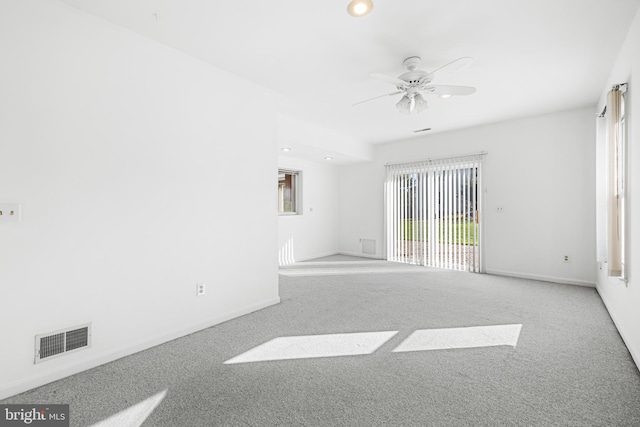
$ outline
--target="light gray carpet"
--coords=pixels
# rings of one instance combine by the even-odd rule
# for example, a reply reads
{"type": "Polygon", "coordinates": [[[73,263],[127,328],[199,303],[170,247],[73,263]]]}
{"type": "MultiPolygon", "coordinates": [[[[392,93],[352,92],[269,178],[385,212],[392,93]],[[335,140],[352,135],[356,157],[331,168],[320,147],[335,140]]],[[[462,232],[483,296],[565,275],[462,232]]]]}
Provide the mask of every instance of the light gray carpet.
{"type": "Polygon", "coordinates": [[[282,303],[3,401],[2,403],[70,403],[73,426],[90,426],[166,390],[166,394],[147,419],[144,426],[607,426],[640,426],[640,375],[594,289],[526,280],[382,263],[378,261],[330,258],[283,269],[279,280],[282,303]],[[272,339],[280,337],[377,331],[399,331],[372,354],[349,356],[230,364],[226,361],[272,339]],[[415,330],[511,324],[523,324],[517,345],[398,353],[392,351],[415,330]],[[370,262],[371,272],[362,272],[370,262]]]}

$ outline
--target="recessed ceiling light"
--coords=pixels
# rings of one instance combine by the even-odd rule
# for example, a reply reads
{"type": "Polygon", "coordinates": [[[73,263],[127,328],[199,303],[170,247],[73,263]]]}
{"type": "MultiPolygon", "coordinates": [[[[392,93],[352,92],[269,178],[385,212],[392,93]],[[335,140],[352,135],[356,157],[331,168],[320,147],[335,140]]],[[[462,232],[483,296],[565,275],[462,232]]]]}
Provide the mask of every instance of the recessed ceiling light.
{"type": "Polygon", "coordinates": [[[444,94],[440,95],[440,98],[443,99],[447,99],[451,97],[453,95],[449,94],[444,94]]]}
{"type": "Polygon", "coordinates": [[[333,160],[333,157],[327,156],[323,158],[328,161],[333,160]]]}
{"type": "Polygon", "coordinates": [[[288,147],[284,147],[280,149],[282,150],[280,151],[287,152],[291,151],[291,148],[288,147]]]}
{"type": "Polygon", "coordinates": [[[352,0],[349,4],[347,8],[348,12],[351,16],[357,17],[361,17],[366,15],[373,9],[373,4],[371,0],[352,0]]]}

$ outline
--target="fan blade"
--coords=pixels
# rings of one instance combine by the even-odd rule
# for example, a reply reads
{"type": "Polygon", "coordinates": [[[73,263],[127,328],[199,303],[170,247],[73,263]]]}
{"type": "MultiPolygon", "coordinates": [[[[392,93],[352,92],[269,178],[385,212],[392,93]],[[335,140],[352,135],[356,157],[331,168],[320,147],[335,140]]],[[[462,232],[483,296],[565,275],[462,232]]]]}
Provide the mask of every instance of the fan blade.
{"type": "Polygon", "coordinates": [[[477,91],[475,87],[466,86],[444,85],[437,85],[433,86],[429,86],[424,89],[424,92],[431,94],[444,95],[468,95],[472,94],[477,91]]]}
{"type": "Polygon", "coordinates": [[[461,57],[442,66],[430,72],[429,74],[433,74],[437,72],[442,72],[444,69],[447,72],[456,72],[461,70],[467,67],[473,63],[474,59],[471,57],[461,57]]]}
{"type": "Polygon", "coordinates": [[[398,91],[378,96],[361,101],[356,103],[352,104],[352,106],[358,105],[369,101],[384,97],[389,96],[397,95],[398,94],[403,93],[403,91],[398,91]]]}
{"type": "Polygon", "coordinates": [[[387,82],[393,84],[397,86],[406,87],[408,84],[404,81],[400,79],[388,76],[383,74],[377,73],[371,73],[368,75],[372,78],[373,78],[387,82]]]}

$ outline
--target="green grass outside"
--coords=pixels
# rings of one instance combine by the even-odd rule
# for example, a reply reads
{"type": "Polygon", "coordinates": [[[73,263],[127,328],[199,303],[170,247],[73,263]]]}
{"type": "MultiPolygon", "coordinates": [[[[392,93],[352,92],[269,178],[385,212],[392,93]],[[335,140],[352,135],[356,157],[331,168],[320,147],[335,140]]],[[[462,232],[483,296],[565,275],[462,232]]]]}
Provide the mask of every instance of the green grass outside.
{"type": "MultiPolygon", "coordinates": [[[[448,221],[441,220],[439,229],[440,233],[437,243],[446,243],[472,245],[478,245],[478,230],[475,226],[475,244],[474,241],[474,225],[473,221],[463,221],[456,224],[452,224],[452,235],[455,231],[455,236],[442,232],[449,227],[448,221]]],[[[403,220],[404,240],[427,241],[427,237],[428,221],[424,220],[403,220]],[[414,237],[414,227],[416,232],[414,237]]]]}

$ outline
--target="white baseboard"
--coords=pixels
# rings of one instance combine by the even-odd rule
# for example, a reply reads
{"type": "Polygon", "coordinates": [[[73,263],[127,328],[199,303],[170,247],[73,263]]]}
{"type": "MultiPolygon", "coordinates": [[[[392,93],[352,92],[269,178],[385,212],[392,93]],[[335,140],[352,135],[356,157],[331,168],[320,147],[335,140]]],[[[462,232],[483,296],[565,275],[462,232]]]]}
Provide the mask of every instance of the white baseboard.
{"type": "Polygon", "coordinates": [[[628,338],[629,334],[627,334],[623,324],[619,322],[615,315],[613,311],[610,310],[610,303],[604,293],[600,293],[600,291],[596,288],[597,291],[617,329],[631,356],[637,368],[640,370],[640,351],[633,344],[628,338]]]}
{"type": "Polygon", "coordinates": [[[496,275],[505,276],[535,280],[549,282],[582,286],[595,288],[596,286],[595,282],[592,282],[583,280],[549,276],[531,274],[508,271],[487,269],[485,273],[496,275]]]}
{"type": "Polygon", "coordinates": [[[0,386],[0,400],[19,394],[32,389],[84,371],[116,360],[176,339],[253,312],[279,303],[281,298],[275,297],[220,316],[173,331],[159,335],[136,345],[124,347],[101,354],[70,366],[61,367],[56,370],[33,376],[0,386]]]}
{"type": "Polygon", "coordinates": [[[379,260],[385,259],[378,255],[364,254],[351,252],[341,251],[336,254],[351,256],[359,257],[376,259],[379,260]]]}

